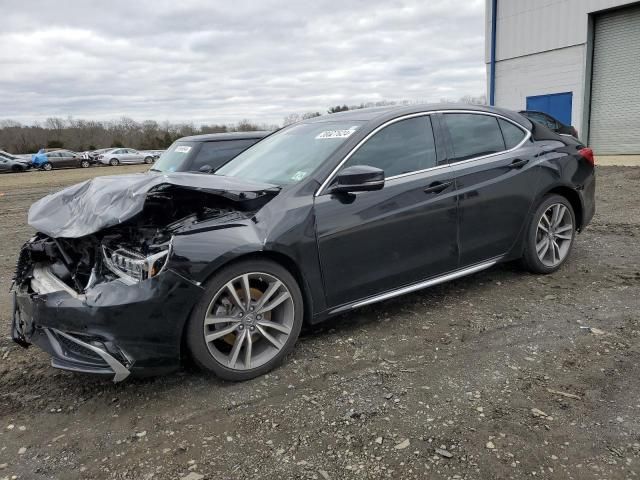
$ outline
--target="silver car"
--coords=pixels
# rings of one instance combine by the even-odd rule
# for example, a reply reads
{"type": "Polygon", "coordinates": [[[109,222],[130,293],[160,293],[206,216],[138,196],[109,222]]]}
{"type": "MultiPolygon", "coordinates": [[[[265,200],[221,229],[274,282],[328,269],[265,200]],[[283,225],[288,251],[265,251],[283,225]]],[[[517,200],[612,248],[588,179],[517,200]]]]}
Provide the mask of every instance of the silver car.
{"type": "Polygon", "coordinates": [[[140,152],[134,149],[128,148],[116,148],[105,152],[98,157],[98,162],[107,165],[116,166],[122,164],[130,164],[143,163],[150,164],[155,160],[151,154],[140,152]]]}
{"type": "Polygon", "coordinates": [[[27,170],[31,168],[31,162],[27,159],[18,157],[7,152],[0,150],[0,172],[21,172],[27,170]]]}

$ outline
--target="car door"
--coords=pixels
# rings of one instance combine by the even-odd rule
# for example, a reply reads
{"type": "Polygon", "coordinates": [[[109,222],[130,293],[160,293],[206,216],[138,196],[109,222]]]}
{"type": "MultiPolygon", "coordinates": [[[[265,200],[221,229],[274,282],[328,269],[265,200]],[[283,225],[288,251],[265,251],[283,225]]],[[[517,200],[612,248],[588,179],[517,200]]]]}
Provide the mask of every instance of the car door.
{"type": "Polygon", "coordinates": [[[118,158],[120,163],[124,164],[128,164],[131,163],[131,156],[129,153],[128,149],[120,149],[118,153],[118,158]]]}
{"type": "Polygon", "coordinates": [[[127,149],[127,155],[129,159],[129,163],[143,163],[144,161],[144,155],[136,150],[132,149],[127,149]]]}
{"type": "Polygon", "coordinates": [[[472,112],[443,113],[438,117],[449,137],[449,158],[455,177],[455,186],[458,198],[458,212],[460,247],[460,266],[465,267],[506,254],[514,244],[528,218],[540,176],[536,161],[537,150],[531,141],[529,132],[512,121],[496,115],[477,112],[472,112]]]}
{"type": "Polygon", "coordinates": [[[334,307],[402,287],[457,268],[457,236],[456,203],[451,167],[442,164],[444,152],[437,148],[431,121],[428,115],[394,121],[381,128],[350,153],[341,168],[356,165],[369,165],[385,170],[385,187],[381,190],[346,194],[342,193],[319,192],[315,202],[316,230],[319,255],[328,306],[334,307]]]}
{"type": "Polygon", "coordinates": [[[47,159],[49,163],[51,163],[52,167],[55,168],[59,168],[64,167],[64,160],[60,152],[50,152],[48,153],[47,154],[47,159]]]}

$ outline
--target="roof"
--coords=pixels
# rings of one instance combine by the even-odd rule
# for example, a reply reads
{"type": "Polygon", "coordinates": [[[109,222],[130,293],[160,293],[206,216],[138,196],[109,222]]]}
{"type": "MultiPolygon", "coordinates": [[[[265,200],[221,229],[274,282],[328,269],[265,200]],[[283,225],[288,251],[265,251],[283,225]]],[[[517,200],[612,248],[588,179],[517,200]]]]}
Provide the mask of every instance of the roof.
{"type": "Polygon", "coordinates": [[[500,114],[528,128],[531,128],[531,122],[525,117],[515,111],[482,105],[478,105],[461,103],[435,103],[433,104],[420,104],[378,107],[358,109],[315,117],[303,121],[303,123],[309,123],[339,121],[347,120],[360,121],[386,120],[409,114],[435,111],[458,110],[465,110],[500,114]]]}
{"type": "Polygon", "coordinates": [[[218,133],[198,135],[183,137],[177,140],[180,141],[206,142],[213,141],[235,140],[244,139],[262,139],[273,132],[268,131],[251,131],[247,132],[240,132],[218,133]]]}

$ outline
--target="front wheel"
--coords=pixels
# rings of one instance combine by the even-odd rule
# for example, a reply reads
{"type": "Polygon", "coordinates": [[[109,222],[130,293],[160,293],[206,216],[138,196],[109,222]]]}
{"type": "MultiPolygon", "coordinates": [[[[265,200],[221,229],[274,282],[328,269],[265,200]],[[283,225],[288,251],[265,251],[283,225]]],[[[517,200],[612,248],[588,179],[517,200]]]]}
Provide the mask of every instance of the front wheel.
{"type": "Polygon", "coordinates": [[[545,197],[532,216],[528,230],[523,260],[525,267],[534,273],[547,274],[557,271],[568,257],[575,237],[575,216],[574,211],[569,201],[560,195],[553,194],[545,197]]]}
{"type": "Polygon", "coordinates": [[[202,299],[194,309],[188,323],[186,337],[188,348],[195,362],[202,368],[211,371],[224,380],[238,381],[250,379],[266,373],[278,365],[293,348],[302,327],[304,308],[301,291],[295,279],[286,269],[276,263],[265,260],[247,260],[225,267],[209,281],[202,299]]]}
{"type": "Polygon", "coordinates": [[[87,160],[82,160],[80,164],[81,167],[84,168],[88,168],[90,166],[90,162],[87,160]]]}
{"type": "Polygon", "coordinates": [[[110,165],[113,166],[118,166],[119,164],[119,160],[115,158],[112,158],[109,162],[110,165]]]}
{"type": "Polygon", "coordinates": [[[150,164],[153,163],[153,158],[151,157],[145,157],[144,159],[144,163],[146,164],[150,164]]]}
{"type": "Polygon", "coordinates": [[[42,169],[46,171],[50,171],[53,168],[51,163],[47,162],[48,163],[43,164],[42,169]]]}

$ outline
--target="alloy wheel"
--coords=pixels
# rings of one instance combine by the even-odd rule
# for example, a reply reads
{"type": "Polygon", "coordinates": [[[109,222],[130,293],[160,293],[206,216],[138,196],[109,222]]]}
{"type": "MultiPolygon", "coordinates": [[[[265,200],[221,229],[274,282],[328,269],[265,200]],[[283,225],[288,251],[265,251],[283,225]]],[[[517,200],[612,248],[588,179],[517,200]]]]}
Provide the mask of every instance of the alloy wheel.
{"type": "Polygon", "coordinates": [[[573,233],[574,227],[572,214],[566,206],[560,203],[554,203],[547,208],[539,220],[536,232],[536,252],[539,259],[546,267],[554,267],[560,264],[568,255],[573,237],[573,233]]]}
{"type": "Polygon", "coordinates": [[[216,292],[206,311],[203,321],[205,342],[210,353],[216,361],[227,368],[235,370],[247,370],[256,368],[270,361],[283,349],[294,327],[294,303],[291,293],[284,283],[273,275],[259,272],[251,272],[235,277],[216,292]]]}

